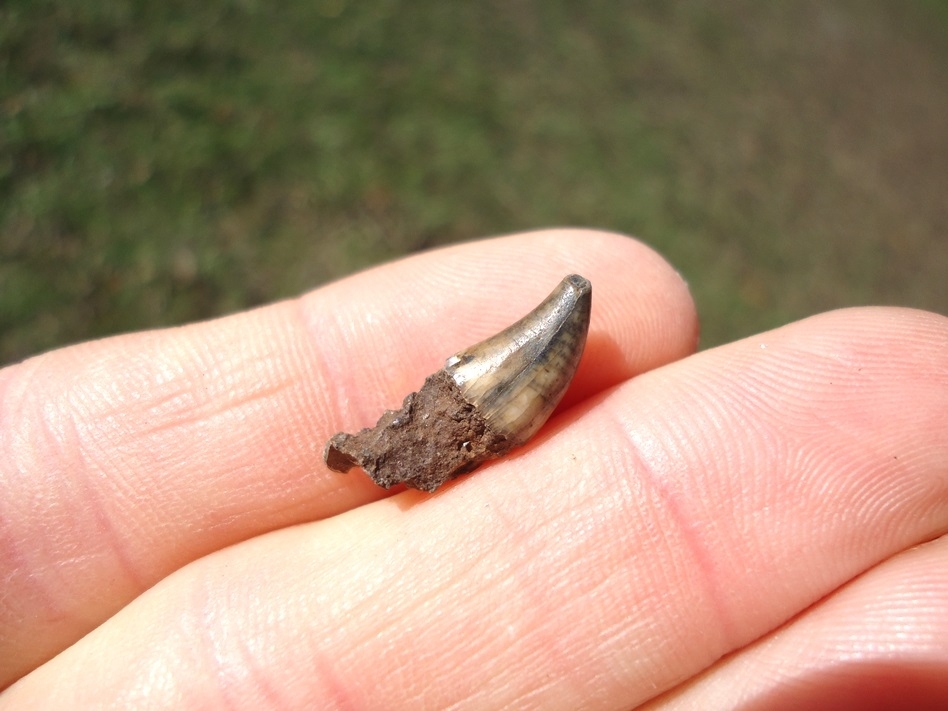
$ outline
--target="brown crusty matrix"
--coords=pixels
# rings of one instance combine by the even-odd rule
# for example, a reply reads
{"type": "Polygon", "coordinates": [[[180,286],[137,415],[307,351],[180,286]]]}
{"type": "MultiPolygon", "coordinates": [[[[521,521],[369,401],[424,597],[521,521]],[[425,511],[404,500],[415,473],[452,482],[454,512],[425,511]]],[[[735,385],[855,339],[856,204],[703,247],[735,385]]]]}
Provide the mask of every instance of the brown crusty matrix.
{"type": "Polygon", "coordinates": [[[580,275],[569,275],[537,308],[503,331],[448,358],[443,369],[428,377],[420,390],[405,397],[401,410],[385,412],[374,428],[365,429],[354,435],[339,432],[328,441],[323,455],[328,467],[343,473],[360,465],[378,485],[388,488],[399,483],[431,493],[446,481],[471,471],[489,459],[499,457],[530,439],[544,424],[564,394],[577,369],[586,343],[591,307],[591,283],[580,275]]]}

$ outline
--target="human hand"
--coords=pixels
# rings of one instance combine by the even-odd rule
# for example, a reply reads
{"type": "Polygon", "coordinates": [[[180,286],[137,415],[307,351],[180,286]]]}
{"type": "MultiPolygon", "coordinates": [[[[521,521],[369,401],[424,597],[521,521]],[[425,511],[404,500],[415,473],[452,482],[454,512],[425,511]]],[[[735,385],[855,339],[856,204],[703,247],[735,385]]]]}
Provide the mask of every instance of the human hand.
{"type": "Polygon", "coordinates": [[[380,708],[703,709],[878,708],[888,700],[916,709],[948,707],[948,339],[948,319],[917,311],[871,308],[832,312],[694,356],[698,323],[686,286],[658,256],[632,239],[564,230],[452,247],[367,271],[288,302],[185,328],[126,335],[55,351],[0,371],[0,683],[0,708],[380,708]],[[320,451],[330,434],[372,424],[455,351],[501,329],[530,309],[570,271],[586,275],[594,284],[593,314],[584,362],[558,413],[531,444],[430,494],[378,490],[361,471],[341,476],[324,468],[320,451]]]}

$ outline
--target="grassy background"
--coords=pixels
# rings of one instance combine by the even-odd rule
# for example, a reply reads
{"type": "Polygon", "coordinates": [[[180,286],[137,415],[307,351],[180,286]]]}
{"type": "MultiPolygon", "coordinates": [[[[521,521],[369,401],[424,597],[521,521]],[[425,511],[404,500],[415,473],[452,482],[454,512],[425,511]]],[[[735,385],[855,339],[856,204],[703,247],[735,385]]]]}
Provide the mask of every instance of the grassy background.
{"type": "Polygon", "coordinates": [[[115,332],[190,321],[293,295],[329,279],[400,254],[479,236],[560,224],[597,226],[637,234],[667,255],[689,279],[702,315],[706,346],[840,305],[893,302],[948,312],[948,4],[943,0],[588,2],[524,0],[471,3],[320,0],[165,0],[6,0],[0,7],[0,364],[58,345],[115,332]]]}

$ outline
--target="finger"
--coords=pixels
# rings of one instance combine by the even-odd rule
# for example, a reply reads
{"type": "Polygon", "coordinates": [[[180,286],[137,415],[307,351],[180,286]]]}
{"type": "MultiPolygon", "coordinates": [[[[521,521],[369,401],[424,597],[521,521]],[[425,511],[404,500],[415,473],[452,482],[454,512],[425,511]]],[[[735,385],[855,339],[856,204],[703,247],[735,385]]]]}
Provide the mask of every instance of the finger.
{"type": "Polygon", "coordinates": [[[680,711],[716,708],[746,711],[787,711],[810,708],[837,711],[902,708],[917,711],[938,711],[948,706],[948,536],[916,547],[883,563],[819,603],[783,628],[719,663],[697,679],[647,705],[648,711],[680,711]]]}
{"type": "Polygon", "coordinates": [[[414,389],[454,351],[496,331],[530,310],[567,273],[578,270],[595,282],[596,296],[588,353],[571,396],[574,402],[636,373],[689,353],[695,346],[695,314],[682,280],[654,253],[629,238],[589,232],[559,231],[510,237],[444,249],[369,271],[292,301],[185,328],[128,335],[56,351],[3,371],[0,377],[0,570],[5,585],[0,614],[0,687],[68,645],[170,571],[214,549],[275,528],[329,516],[385,495],[363,476],[330,473],[320,460],[323,443],[337,430],[365,427],[414,389]]]}
{"type": "Polygon", "coordinates": [[[210,705],[345,708],[630,708],[645,702],[771,631],[849,580],[887,558],[948,529],[948,435],[948,321],[927,313],[869,309],[829,314],[687,359],[641,376],[560,416],[544,442],[427,498],[408,492],[315,524],[278,531],[206,557],[170,577],[64,653],[11,688],[9,700],[54,705],[67,698],[119,706],[145,698],[210,705]]]}

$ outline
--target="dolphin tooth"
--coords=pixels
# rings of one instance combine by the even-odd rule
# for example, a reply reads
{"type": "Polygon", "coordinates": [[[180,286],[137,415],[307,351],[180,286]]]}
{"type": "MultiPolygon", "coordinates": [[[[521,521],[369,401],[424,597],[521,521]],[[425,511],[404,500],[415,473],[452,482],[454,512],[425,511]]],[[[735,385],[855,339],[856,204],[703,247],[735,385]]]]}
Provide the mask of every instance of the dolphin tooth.
{"type": "Polygon", "coordinates": [[[353,435],[339,432],[328,441],[323,455],[329,468],[344,473],[358,464],[381,486],[386,488],[399,483],[430,492],[446,482],[525,443],[542,427],[564,394],[577,369],[585,346],[591,310],[591,282],[578,275],[570,275],[535,309],[505,330],[448,358],[443,369],[428,377],[420,390],[407,396],[400,411],[386,411],[375,426],[353,435]]]}

